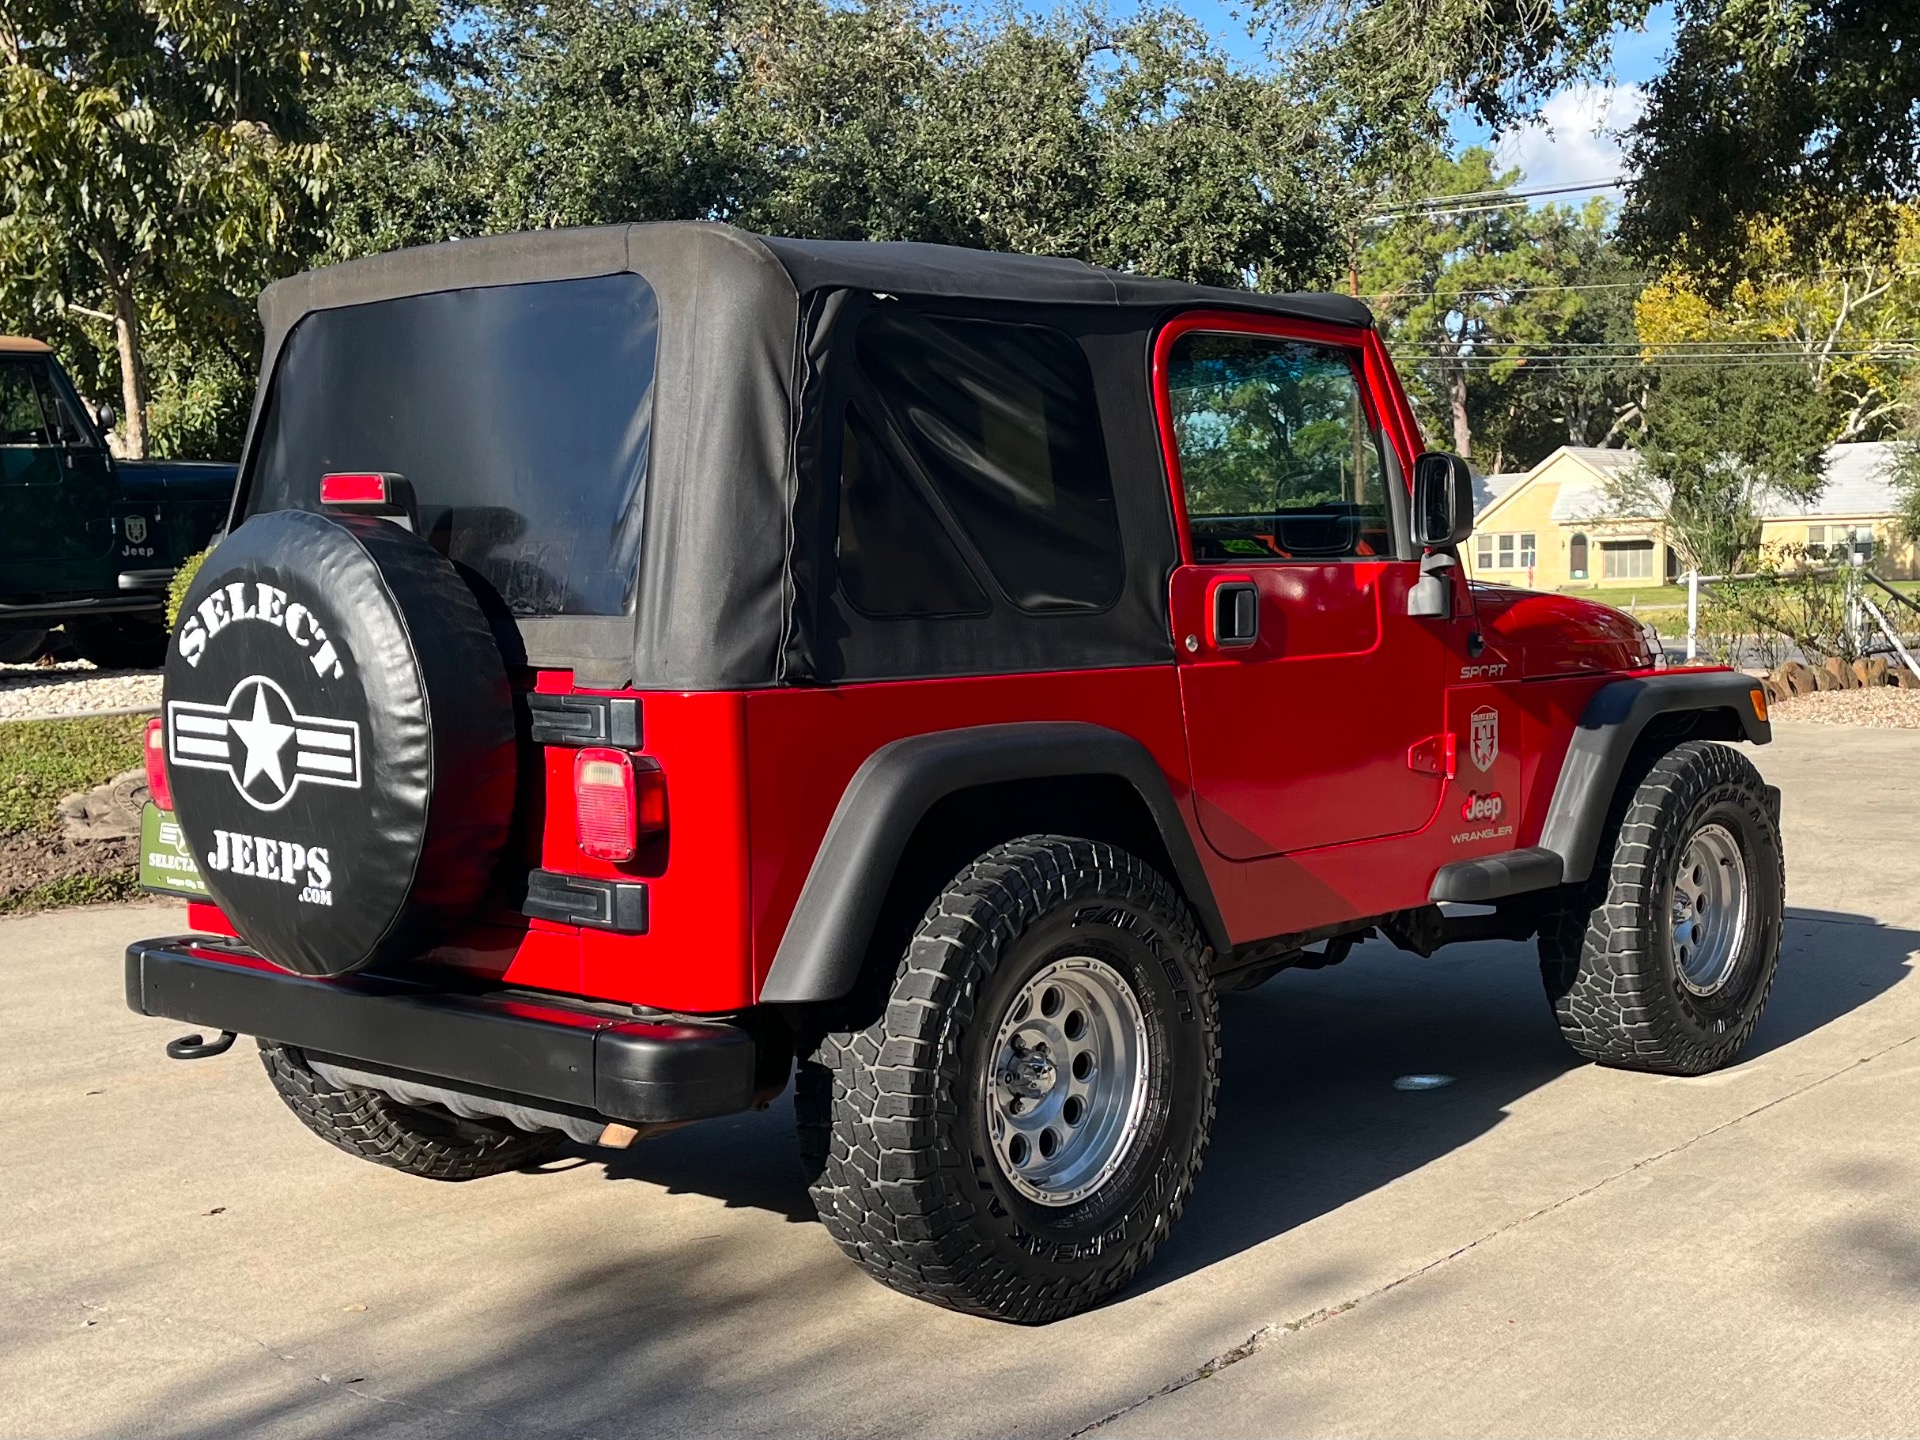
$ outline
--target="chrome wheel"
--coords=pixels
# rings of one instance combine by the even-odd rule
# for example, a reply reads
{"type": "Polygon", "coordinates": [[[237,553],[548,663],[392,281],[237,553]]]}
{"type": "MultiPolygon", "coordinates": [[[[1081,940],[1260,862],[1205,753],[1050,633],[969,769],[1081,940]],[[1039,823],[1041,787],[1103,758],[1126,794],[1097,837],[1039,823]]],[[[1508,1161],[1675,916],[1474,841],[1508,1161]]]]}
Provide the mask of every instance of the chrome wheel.
{"type": "Polygon", "coordinates": [[[1072,956],[1049,962],[1015,995],[996,1036],[985,1102],[990,1140],[1004,1175],[1023,1196],[1045,1206],[1068,1206],[1094,1192],[1121,1166],[1141,1126],[1148,1091],[1149,1057],[1145,1018],[1131,986],[1115,968],[1090,956],[1072,956]]]}
{"type": "Polygon", "coordinates": [[[1674,878],[1672,901],[1672,946],[1682,982],[1693,995],[1712,996],[1727,983],[1740,957],[1747,928],[1747,874],[1741,849],[1734,835],[1720,824],[1706,824],[1696,831],[1684,850],[1674,878]]]}

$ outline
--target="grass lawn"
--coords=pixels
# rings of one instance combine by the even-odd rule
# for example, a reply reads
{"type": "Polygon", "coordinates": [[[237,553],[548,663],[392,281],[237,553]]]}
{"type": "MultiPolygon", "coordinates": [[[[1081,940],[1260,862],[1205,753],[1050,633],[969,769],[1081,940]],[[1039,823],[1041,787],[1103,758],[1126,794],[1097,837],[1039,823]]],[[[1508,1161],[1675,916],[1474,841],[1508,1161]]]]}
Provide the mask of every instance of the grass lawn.
{"type": "Polygon", "coordinates": [[[64,796],[93,787],[141,764],[144,715],[0,723],[0,913],[128,898],[136,894],[136,840],[70,842],[61,834],[57,805],[64,796]]]}

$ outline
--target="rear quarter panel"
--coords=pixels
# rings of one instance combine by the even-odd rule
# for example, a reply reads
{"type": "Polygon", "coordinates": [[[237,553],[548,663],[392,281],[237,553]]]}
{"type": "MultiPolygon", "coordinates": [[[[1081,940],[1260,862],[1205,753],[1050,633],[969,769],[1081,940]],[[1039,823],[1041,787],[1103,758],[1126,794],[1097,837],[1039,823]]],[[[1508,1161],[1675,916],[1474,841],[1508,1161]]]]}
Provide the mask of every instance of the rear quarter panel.
{"type": "Polygon", "coordinates": [[[1171,665],[1069,673],[880,683],[825,689],[789,689],[754,692],[746,697],[748,782],[752,797],[752,986],[762,984],[841,794],[866,758],[889,742],[914,735],[989,723],[1079,720],[1130,733],[1155,757],[1184,813],[1189,807],[1186,757],[1176,674],[1171,665]]]}

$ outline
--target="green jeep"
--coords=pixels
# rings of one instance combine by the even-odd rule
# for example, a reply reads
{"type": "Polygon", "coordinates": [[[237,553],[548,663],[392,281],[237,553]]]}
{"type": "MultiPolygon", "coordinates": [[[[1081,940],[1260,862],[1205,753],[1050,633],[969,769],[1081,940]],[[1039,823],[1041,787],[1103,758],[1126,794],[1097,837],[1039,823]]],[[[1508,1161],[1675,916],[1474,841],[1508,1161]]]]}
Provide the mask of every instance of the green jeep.
{"type": "Polygon", "coordinates": [[[237,472],[231,464],[119,460],[111,455],[98,428],[49,347],[36,340],[0,336],[0,663],[22,663],[40,655],[54,626],[63,626],[80,655],[105,669],[158,666],[166,646],[165,601],[169,583],[180,561],[204,548],[226,518],[237,472]]]}

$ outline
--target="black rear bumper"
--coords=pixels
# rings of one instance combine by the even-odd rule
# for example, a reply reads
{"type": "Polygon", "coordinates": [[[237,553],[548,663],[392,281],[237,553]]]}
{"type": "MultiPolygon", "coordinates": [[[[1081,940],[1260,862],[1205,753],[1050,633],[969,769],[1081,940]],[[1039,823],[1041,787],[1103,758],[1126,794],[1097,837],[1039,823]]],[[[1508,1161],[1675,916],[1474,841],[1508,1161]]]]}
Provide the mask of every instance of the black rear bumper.
{"type": "Polygon", "coordinates": [[[447,1088],[551,1105],[636,1125],[704,1119],[747,1109],[755,1102],[759,1047],[745,1029],[727,1024],[632,1021],[546,1004],[524,994],[453,992],[406,980],[361,975],[327,981],[291,974],[203,936],[138,941],[126,951],[126,996],[133,1011],[267,1039],[356,1062],[369,1069],[442,1082],[447,1088]]]}

